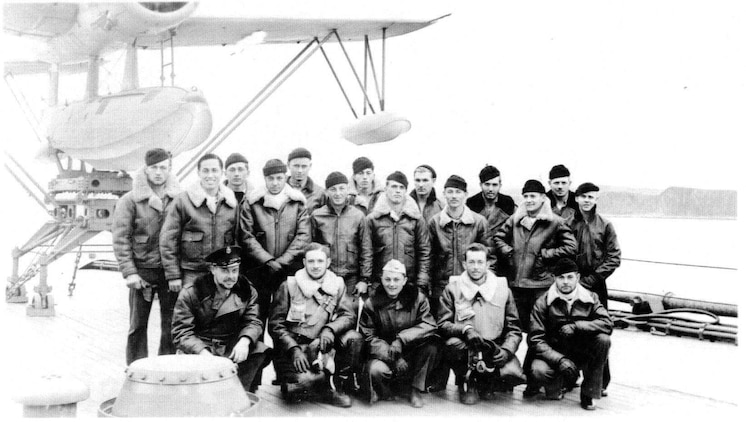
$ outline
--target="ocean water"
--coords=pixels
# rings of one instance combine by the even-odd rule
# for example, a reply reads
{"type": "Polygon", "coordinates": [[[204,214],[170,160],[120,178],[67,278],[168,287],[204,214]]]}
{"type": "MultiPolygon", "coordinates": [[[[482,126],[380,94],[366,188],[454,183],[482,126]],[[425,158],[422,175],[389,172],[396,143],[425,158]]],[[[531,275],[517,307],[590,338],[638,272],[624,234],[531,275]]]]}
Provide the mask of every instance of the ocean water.
{"type": "Polygon", "coordinates": [[[739,262],[738,237],[736,233],[738,220],[722,220],[610,217],[617,232],[622,252],[622,264],[607,282],[609,288],[660,294],[673,293],[675,297],[705,300],[737,304],[740,300],[739,292],[743,283],[739,282],[740,272],[735,270],[711,268],[706,267],[738,268],[739,262]],[[636,262],[630,259],[663,262],[677,265],[636,262]]]}

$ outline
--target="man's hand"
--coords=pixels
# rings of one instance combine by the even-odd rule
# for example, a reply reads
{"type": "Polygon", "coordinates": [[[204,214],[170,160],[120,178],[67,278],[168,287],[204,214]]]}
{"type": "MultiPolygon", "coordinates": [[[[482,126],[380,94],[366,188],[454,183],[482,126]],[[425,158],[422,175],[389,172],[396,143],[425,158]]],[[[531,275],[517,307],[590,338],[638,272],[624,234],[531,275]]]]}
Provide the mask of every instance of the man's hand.
{"type": "Polygon", "coordinates": [[[577,366],[570,359],[566,358],[562,358],[559,363],[559,369],[565,381],[565,385],[574,385],[577,380],[579,373],[577,366]]]}
{"type": "Polygon", "coordinates": [[[282,265],[276,261],[275,260],[271,260],[266,263],[271,273],[274,274],[280,272],[282,269],[282,265]]]}
{"type": "Polygon", "coordinates": [[[587,289],[592,290],[593,290],[594,286],[599,282],[600,278],[595,273],[585,276],[581,276],[579,281],[581,285],[587,289]]]}
{"type": "Polygon", "coordinates": [[[363,295],[367,293],[368,287],[367,283],[363,281],[361,281],[356,283],[353,293],[354,296],[358,296],[363,295]]]}
{"type": "Polygon", "coordinates": [[[333,331],[328,327],[326,327],[321,330],[319,338],[319,350],[323,353],[328,353],[333,346],[335,337],[333,331]]]}
{"type": "Polygon", "coordinates": [[[399,375],[403,374],[407,372],[409,368],[408,363],[401,357],[396,360],[395,365],[395,372],[399,375]]]}
{"type": "Polygon", "coordinates": [[[204,349],[202,349],[199,353],[199,355],[204,356],[213,356],[211,352],[206,348],[204,349]]]}
{"type": "Polygon", "coordinates": [[[235,363],[240,363],[246,360],[248,356],[251,342],[248,337],[242,336],[236,344],[228,357],[230,359],[235,363]]]}
{"type": "Polygon", "coordinates": [[[293,365],[297,373],[307,372],[310,368],[310,365],[306,356],[301,349],[301,348],[296,346],[292,350],[292,355],[293,365]]]}
{"type": "Polygon", "coordinates": [[[403,349],[403,345],[400,339],[395,339],[391,344],[388,351],[388,357],[391,362],[396,362],[401,356],[403,349]]]}
{"type": "Polygon", "coordinates": [[[126,286],[129,288],[140,289],[147,286],[149,284],[143,280],[138,274],[133,274],[126,277],[126,286]]]}
{"type": "Polygon", "coordinates": [[[484,345],[484,340],[480,334],[473,328],[468,328],[465,333],[467,343],[471,348],[475,349],[480,347],[484,345]]]}
{"type": "Polygon", "coordinates": [[[180,279],[176,279],[168,281],[169,289],[172,292],[178,292],[181,288],[182,284],[182,280],[180,279]]]}
{"type": "Polygon", "coordinates": [[[559,331],[559,335],[563,338],[567,339],[573,336],[577,327],[574,323],[569,323],[560,327],[559,331]]]}
{"type": "Polygon", "coordinates": [[[495,353],[492,360],[496,367],[501,368],[507,363],[511,356],[510,352],[503,348],[498,348],[495,353]]]}

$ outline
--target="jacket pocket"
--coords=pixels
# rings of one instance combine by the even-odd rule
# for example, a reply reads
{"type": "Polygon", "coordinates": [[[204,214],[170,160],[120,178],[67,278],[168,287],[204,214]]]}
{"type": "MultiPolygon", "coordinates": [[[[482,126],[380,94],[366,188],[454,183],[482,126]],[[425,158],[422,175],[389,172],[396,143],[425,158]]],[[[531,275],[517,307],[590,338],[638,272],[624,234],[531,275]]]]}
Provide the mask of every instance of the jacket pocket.
{"type": "Polygon", "coordinates": [[[187,259],[192,260],[196,260],[202,257],[203,251],[203,246],[202,242],[204,237],[204,233],[198,232],[185,231],[182,236],[182,248],[183,254],[187,259]]]}
{"type": "Polygon", "coordinates": [[[347,244],[346,259],[345,267],[350,270],[357,271],[359,264],[359,252],[357,246],[353,244],[347,244]]]}
{"type": "Polygon", "coordinates": [[[133,235],[133,244],[132,248],[133,256],[135,260],[142,261],[146,260],[149,248],[148,245],[149,235],[133,235]]]}

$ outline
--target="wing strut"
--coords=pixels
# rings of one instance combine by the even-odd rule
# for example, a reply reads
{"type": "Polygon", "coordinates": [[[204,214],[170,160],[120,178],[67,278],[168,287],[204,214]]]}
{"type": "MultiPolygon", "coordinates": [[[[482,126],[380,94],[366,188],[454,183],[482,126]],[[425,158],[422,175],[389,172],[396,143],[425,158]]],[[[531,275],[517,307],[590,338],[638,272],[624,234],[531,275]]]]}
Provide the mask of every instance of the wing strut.
{"type": "Polygon", "coordinates": [[[311,41],[269,82],[222,128],[176,173],[177,176],[181,182],[196,165],[197,160],[203,155],[213,151],[247,118],[265,101],[326,42],[333,35],[334,30],[325,36],[320,42],[317,38],[311,41]]]}

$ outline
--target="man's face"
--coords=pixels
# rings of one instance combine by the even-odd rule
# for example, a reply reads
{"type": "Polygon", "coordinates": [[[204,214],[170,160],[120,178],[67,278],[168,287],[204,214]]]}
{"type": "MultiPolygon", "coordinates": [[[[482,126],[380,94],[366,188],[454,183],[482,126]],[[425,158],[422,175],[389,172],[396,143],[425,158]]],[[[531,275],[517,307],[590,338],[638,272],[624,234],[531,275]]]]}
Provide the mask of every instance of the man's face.
{"type": "Polygon", "coordinates": [[[555,275],[554,279],[558,289],[561,293],[566,294],[573,292],[578,282],[578,273],[574,272],[571,272],[560,275],[555,275]]]}
{"type": "Polygon", "coordinates": [[[218,188],[223,172],[220,163],[217,159],[208,159],[201,162],[198,171],[201,185],[205,190],[218,188]]]}
{"type": "Polygon", "coordinates": [[[452,208],[457,208],[461,206],[465,203],[466,197],[466,192],[462,190],[457,188],[449,187],[444,190],[444,197],[446,201],[448,206],[452,208]]]}
{"type": "Polygon", "coordinates": [[[488,265],[486,253],[479,251],[467,251],[465,258],[465,268],[471,280],[477,281],[482,279],[485,275],[487,271],[488,265]]]}
{"type": "Polygon", "coordinates": [[[524,203],[528,212],[535,212],[539,210],[543,204],[545,199],[545,195],[537,192],[528,192],[523,195],[524,203]]]}
{"type": "Polygon", "coordinates": [[[347,200],[348,194],[348,184],[342,183],[330,187],[326,190],[327,196],[330,200],[333,205],[337,206],[341,206],[345,204],[347,200]]]}
{"type": "Polygon", "coordinates": [[[490,200],[495,200],[498,196],[499,191],[501,187],[501,177],[499,176],[481,183],[481,186],[484,197],[490,200]]]}
{"type": "Polygon", "coordinates": [[[294,158],[288,162],[288,166],[290,170],[290,177],[294,180],[300,182],[305,181],[307,177],[312,164],[311,159],[303,157],[301,158],[294,158]]]}
{"type": "Polygon", "coordinates": [[[423,171],[416,171],[414,174],[414,183],[416,194],[421,196],[425,196],[429,194],[433,188],[435,180],[432,175],[427,169],[423,171]]]}
{"type": "Polygon", "coordinates": [[[363,170],[360,172],[354,174],[353,178],[356,184],[359,189],[368,189],[372,188],[373,183],[375,175],[373,169],[368,168],[363,170]]]}
{"type": "Polygon", "coordinates": [[[266,187],[270,194],[277,195],[282,191],[285,186],[286,182],[286,175],[282,173],[276,173],[264,177],[266,187]]]}
{"type": "Polygon", "coordinates": [[[211,265],[210,270],[218,287],[229,290],[235,285],[238,279],[240,263],[236,263],[228,266],[211,265]]]}
{"type": "Polygon", "coordinates": [[[325,274],[331,262],[324,251],[320,250],[307,251],[303,260],[304,266],[308,275],[315,280],[321,279],[325,274]]]}
{"type": "Polygon", "coordinates": [[[226,175],[228,179],[230,185],[238,188],[243,187],[249,174],[248,165],[242,162],[232,164],[226,168],[226,175]]]}
{"type": "Polygon", "coordinates": [[[149,166],[145,167],[145,173],[148,181],[153,185],[158,186],[163,185],[166,181],[171,169],[171,160],[167,159],[149,166]]]}
{"type": "Polygon", "coordinates": [[[402,204],[405,199],[406,190],[406,186],[392,180],[388,180],[386,186],[385,191],[388,199],[390,203],[395,204],[402,204]]]}
{"type": "Polygon", "coordinates": [[[556,197],[564,197],[568,194],[571,184],[570,177],[558,177],[560,178],[551,179],[549,183],[550,183],[550,187],[552,191],[556,197]]]}
{"type": "Polygon", "coordinates": [[[585,212],[590,212],[597,203],[598,196],[598,192],[586,192],[576,198],[580,209],[585,212]]]}
{"type": "Polygon", "coordinates": [[[402,290],[405,284],[406,280],[406,276],[402,273],[391,271],[384,271],[381,278],[382,284],[387,295],[391,298],[397,297],[402,290]]]}

